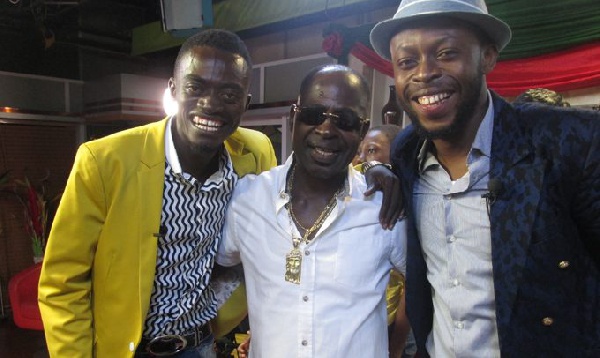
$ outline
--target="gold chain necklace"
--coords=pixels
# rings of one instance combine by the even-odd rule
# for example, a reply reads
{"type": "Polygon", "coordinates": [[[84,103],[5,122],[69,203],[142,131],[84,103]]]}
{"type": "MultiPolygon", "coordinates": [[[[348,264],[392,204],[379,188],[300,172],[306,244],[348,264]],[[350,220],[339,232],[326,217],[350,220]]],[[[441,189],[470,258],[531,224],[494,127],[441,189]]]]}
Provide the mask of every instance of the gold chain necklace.
{"type": "Polygon", "coordinates": [[[304,234],[301,239],[292,237],[293,248],[286,256],[286,261],[285,280],[292,283],[299,284],[300,282],[301,267],[302,255],[299,249],[300,243],[308,244],[314,237],[309,237],[314,234],[316,234],[331,213],[337,202],[337,196],[341,194],[345,188],[344,185],[336,191],[311,227],[306,229],[299,221],[293,212],[292,201],[292,196],[291,198],[296,166],[294,165],[286,183],[287,191],[290,195],[290,199],[286,206],[290,219],[290,225],[293,222],[299,227],[304,230],[304,234]]]}

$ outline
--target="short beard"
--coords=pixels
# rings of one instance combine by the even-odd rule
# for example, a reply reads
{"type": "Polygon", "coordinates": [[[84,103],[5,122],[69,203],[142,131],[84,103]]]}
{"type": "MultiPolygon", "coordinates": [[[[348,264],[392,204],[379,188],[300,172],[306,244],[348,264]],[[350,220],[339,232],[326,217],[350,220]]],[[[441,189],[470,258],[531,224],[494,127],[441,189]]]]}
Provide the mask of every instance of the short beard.
{"type": "Polygon", "coordinates": [[[477,105],[483,81],[483,74],[481,74],[470,86],[466,87],[464,92],[466,96],[464,100],[459,105],[456,116],[452,122],[448,126],[432,130],[426,129],[419,120],[416,112],[409,109],[409,106],[405,106],[408,110],[406,111],[418,135],[422,138],[428,140],[444,140],[449,141],[459,137],[463,134],[465,129],[468,125],[473,115],[477,105]]]}

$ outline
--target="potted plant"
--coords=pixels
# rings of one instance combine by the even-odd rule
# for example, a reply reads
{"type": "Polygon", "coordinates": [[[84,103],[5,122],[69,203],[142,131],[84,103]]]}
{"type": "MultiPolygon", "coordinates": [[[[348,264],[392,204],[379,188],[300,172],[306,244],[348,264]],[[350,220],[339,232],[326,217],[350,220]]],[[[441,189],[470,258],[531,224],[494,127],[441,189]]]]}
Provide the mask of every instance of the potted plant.
{"type": "Polygon", "coordinates": [[[37,189],[27,177],[22,180],[14,180],[16,192],[18,187],[25,189],[24,192],[16,194],[24,208],[25,229],[31,240],[34,259],[35,264],[43,260],[47,237],[47,230],[49,203],[53,200],[47,199],[44,185],[40,185],[37,189]]]}

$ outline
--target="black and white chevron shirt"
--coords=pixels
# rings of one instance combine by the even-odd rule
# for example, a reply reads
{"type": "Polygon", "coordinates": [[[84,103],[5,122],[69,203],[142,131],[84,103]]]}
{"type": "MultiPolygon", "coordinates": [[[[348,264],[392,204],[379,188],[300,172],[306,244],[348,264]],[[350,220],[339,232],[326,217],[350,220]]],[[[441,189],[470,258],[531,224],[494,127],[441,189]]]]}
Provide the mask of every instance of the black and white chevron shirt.
{"type": "MultiPolygon", "coordinates": [[[[149,337],[165,334],[185,334],[206,323],[216,316],[217,304],[214,292],[210,287],[209,283],[223,223],[225,212],[238,177],[234,171],[228,154],[224,149],[220,158],[218,171],[202,184],[190,175],[181,171],[176,155],[170,161],[167,147],[167,164],[165,170],[165,184],[161,219],[164,235],[158,238],[158,249],[156,273],[143,335],[149,337]],[[175,162],[173,166],[168,161],[175,162]]],[[[166,137],[170,139],[170,130],[166,137]]]]}

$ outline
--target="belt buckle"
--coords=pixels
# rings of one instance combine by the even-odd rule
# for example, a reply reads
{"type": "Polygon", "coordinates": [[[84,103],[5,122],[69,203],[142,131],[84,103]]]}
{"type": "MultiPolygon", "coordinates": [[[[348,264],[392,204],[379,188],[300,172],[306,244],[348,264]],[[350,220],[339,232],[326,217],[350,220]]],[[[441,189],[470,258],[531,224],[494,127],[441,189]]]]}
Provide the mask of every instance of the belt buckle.
{"type": "Polygon", "coordinates": [[[181,351],[186,348],[187,344],[187,339],[180,335],[164,335],[153,338],[146,346],[146,351],[151,354],[155,356],[169,356],[177,353],[181,351]],[[172,348],[168,350],[158,351],[153,351],[153,345],[157,345],[155,344],[172,345],[172,348]]]}

